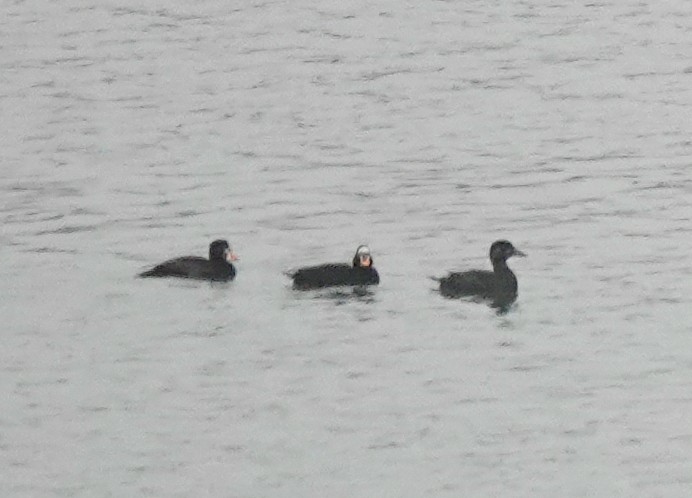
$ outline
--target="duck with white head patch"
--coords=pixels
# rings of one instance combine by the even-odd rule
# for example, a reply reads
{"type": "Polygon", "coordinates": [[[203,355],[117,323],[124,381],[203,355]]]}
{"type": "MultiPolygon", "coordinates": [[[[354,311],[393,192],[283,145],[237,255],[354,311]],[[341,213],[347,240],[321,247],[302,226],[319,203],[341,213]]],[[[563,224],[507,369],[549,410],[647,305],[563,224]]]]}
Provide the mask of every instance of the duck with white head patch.
{"type": "Polygon", "coordinates": [[[374,265],[370,250],[367,245],[362,245],[357,248],[351,265],[339,263],[331,263],[302,268],[287,274],[293,279],[293,289],[306,290],[337,286],[354,286],[375,285],[379,284],[379,275],[374,265]]]}

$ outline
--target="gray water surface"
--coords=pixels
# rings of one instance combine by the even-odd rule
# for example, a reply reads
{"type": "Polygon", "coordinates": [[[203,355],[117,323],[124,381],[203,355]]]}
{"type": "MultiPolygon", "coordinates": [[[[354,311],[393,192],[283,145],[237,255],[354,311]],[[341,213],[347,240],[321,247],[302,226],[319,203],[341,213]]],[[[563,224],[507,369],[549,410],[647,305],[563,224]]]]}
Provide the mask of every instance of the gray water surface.
{"type": "Polygon", "coordinates": [[[200,1],[174,7],[169,2],[5,1],[0,22],[0,219],[0,311],[4,325],[0,358],[0,495],[10,497],[286,497],[633,496],[688,497],[692,488],[691,230],[692,3],[686,1],[518,2],[487,1],[371,2],[200,1]],[[442,299],[429,278],[454,270],[489,267],[487,248],[496,239],[507,238],[530,256],[509,261],[519,280],[519,300],[505,316],[479,303],[442,299]],[[295,293],[282,273],[298,266],[350,259],[359,243],[369,243],[383,283],[365,297],[331,292],[295,293]],[[227,284],[134,278],[140,270],[174,256],[205,253],[214,238],[227,238],[240,256],[237,281],[227,284]]]}

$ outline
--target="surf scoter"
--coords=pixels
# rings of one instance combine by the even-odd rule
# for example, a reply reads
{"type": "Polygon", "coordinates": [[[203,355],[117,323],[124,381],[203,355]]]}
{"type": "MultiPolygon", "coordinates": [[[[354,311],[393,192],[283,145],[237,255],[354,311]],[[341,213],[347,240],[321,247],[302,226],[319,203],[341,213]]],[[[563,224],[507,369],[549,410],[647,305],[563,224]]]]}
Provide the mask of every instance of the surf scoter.
{"type": "Polygon", "coordinates": [[[226,240],[214,240],[209,247],[209,259],[193,256],[180,257],[166,261],[138,275],[142,277],[175,277],[219,281],[226,281],[233,280],[236,274],[236,270],[232,263],[238,259],[226,240]]]}
{"type": "Polygon", "coordinates": [[[351,265],[335,263],[302,268],[288,274],[293,280],[293,288],[301,290],[315,289],[336,286],[354,286],[375,285],[379,284],[379,276],[377,270],[373,267],[374,262],[371,255],[370,250],[367,246],[361,245],[357,249],[351,265]]]}

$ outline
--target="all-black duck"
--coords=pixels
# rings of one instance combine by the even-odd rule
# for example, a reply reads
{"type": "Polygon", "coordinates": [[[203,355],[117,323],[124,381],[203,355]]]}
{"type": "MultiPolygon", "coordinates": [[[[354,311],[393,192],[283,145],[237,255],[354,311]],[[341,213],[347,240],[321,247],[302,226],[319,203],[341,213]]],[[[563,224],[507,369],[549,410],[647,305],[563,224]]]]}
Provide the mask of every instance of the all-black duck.
{"type": "Polygon", "coordinates": [[[516,277],[507,264],[507,259],[513,256],[527,256],[523,252],[515,248],[508,240],[498,240],[491,245],[489,255],[494,271],[480,270],[474,270],[463,272],[453,272],[442,278],[436,278],[439,283],[440,294],[450,298],[467,297],[475,297],[491,301],[493,306],[501,308],[507,307],[516,300],[518,292],[518,286],[516,277]]]}

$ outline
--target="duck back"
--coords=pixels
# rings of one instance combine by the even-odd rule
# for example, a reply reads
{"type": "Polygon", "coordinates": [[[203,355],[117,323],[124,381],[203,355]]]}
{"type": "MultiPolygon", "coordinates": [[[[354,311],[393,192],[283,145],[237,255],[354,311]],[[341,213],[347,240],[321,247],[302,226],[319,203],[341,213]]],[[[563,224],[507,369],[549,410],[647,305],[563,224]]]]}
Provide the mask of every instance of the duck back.
{"type": "Polygon", "coordinates": [[[374,268],[369,268],[355,267],[344,264],[324,264],[324,265],[302,268],[292,274],[293,286],[296,289],[315,289],[334,286],[361,285],[375,285],[379,283],[379,276],[377,272],[374,268]]]}
{"type": "Polygon", "coordinates": [[[225,281],[232,280],[237,274],[233,265],[224,261],[211,261],[201,257],[189,256],[168,260],[140,274],[140,277],[173,277],[221,281],[225,281]]]}
{"type": "Polygon", "coordinates": [[[476,297],[491,300],[495,306],[501,307],[510,304],[516,299],[518,291],[517,280],[514,273],[504,264],[501,268],[496,266],[495,271],[476,270],[458,273],[451,273],[446,277],[439,279],[440,285],[440,293],[446,297],[454,298],[461,297],[476,297]]]}
{"type": "Polygon", "coordinates": [[[494,272],[478,270],[456,273],[452,273],[440,280],[440,292],[447,297],[478,296],[488,298],[493,296],[495,289],[495,277],[494,272]]]}

